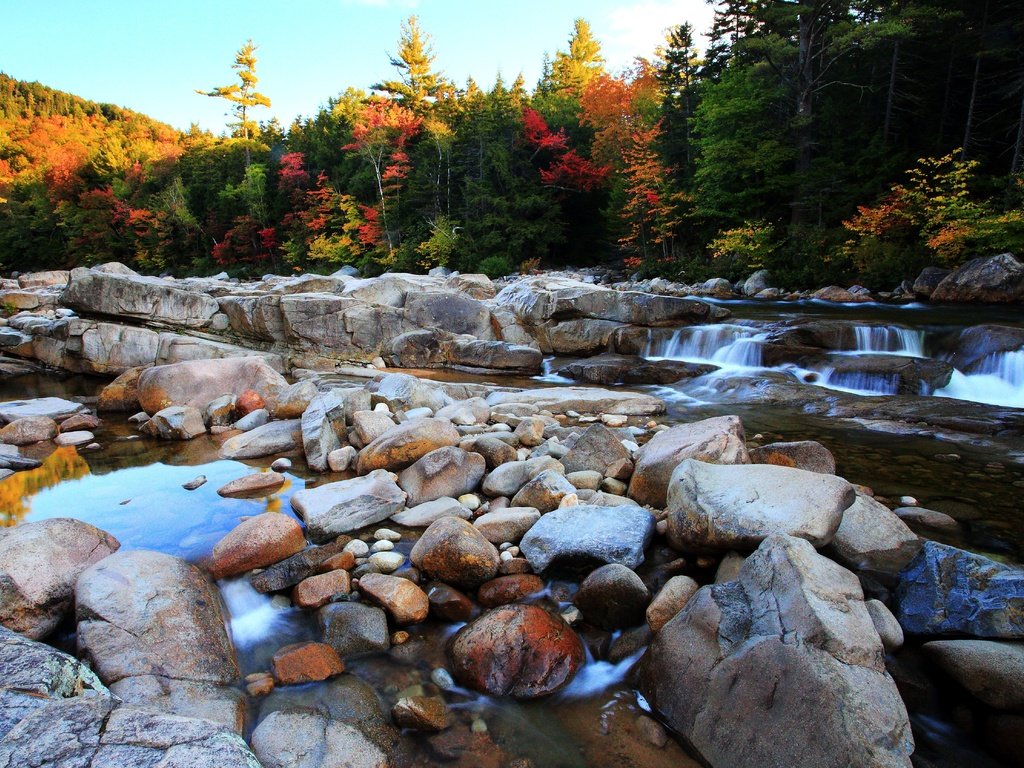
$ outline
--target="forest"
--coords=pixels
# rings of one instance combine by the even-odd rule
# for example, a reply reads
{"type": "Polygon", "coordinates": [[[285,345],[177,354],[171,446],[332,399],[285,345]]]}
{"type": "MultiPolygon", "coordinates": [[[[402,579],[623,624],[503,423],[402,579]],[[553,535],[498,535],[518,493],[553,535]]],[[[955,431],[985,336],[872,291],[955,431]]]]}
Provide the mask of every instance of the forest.
{"type": "Polygon", "coordinates": [[[694,30],[686,22],[667,31],[663,45],[624,71],[609,72],[588,22],[578,18],[563,48],[543,61],[543,75],[532,87],[521,78],[454,84],[443,75],[443,56],[414,15],[402,25],[391,61],[394,79],[342,90],[314,114],[286,126],[258,118],[272,97],[259,92],[258,47],[250,40],[212,81],[233,81],[200,94],[229,101],[235,117],[230,135],[216,136],[193,127],[185,133],[124,108],[94,102],[0,74],[0,271],[64,268],[116,260],[148,273],[253,275],[302,271],[329,272],[350,263],[367,274],[445,267],[495,276],[547,267],[599,264],[691,282],[714,276],[736,279],[765,267],[785,286],[814,286],[847,280],[886,290],[930,264],[953,266],[981,254],[1024,250],[1024,3],[1004,0],[718,0],[708,49],[698,56],[694,30]]]}

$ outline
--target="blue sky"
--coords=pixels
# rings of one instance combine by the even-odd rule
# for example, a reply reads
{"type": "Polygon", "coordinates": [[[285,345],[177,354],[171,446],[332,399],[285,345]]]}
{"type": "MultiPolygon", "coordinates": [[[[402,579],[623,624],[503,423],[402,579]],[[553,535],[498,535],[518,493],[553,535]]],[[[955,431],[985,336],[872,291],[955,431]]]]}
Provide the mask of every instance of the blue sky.
{"type": "Polygon", "coordinates": [[[236,81],[230,66],[237,49],[250,37],[257,43],[259,89],[273,101],[273,107],[253,114],[259,121],[275,115],[286,127],[296,115],[311,115],[330,97],[350,86],[365,88],[392,74],[387,53],[395,51],[401,22],[411,14],[419,15],[421,27],[432,36],[439,69],[461,86],[470,75],[487,87],[500,69],[509,82],[521,71],[532,89],[539,75],[543,53],[565,48],[575,17],[586,17],[600,41],[610,69],[626,67],[635,55],[650,56],[668,26],[688,21],[701,33],[710,26],[711,10],[704,0],[516,0],[512,2],[489,0],[185,0],[4,0],[0,33],[0,70],[18,79],[33,80],[92,99],[126,106],[185,129],[192,122],[218,133],[227,120],[224,102],[194,94],[197,88],[207,89],[236,81]]]}

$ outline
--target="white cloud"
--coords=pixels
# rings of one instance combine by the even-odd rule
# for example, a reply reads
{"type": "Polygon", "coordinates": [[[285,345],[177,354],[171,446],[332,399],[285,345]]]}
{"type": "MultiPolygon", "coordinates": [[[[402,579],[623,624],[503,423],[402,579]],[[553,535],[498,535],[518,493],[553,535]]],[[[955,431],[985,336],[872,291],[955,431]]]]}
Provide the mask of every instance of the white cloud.
{"type": "Polygon", "coordinates": [[[714,9],[703,0],[642,0],[635,3],[614,9],[594,25],[595,33],[602,42],[602,49],[609,69],[613,71],[628,65],[638,56],[651,57],[656,47],[664,43],[666,30],[688,21],[694,28],[696,46],[703,49],[707,42],[705,35],[711,25],[714,9]]]}

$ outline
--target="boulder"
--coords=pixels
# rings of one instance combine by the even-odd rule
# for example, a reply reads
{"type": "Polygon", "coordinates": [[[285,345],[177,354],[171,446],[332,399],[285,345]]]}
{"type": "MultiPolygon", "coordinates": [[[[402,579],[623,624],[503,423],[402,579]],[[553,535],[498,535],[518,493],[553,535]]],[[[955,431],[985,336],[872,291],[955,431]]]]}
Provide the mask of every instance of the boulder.
{"type": "Polygon", "coordinates": [[[1024,300],[1024,265],[1010,253],[1003,253],[995,256],[972,259],[945,277],[935,288],[931,295],[930,300],[937,303],[945,302],[956,303],[971,302],[988,303],[1015,303],[1024,300]]]}
{"type": "Polygon", "coordinates": [[[439,448],[456,445],[460,438],[458,431],[449,420],[430,418],[413,419],[393,427],[364,447],[360,452],[357,465],[357,472],[362,475],[377,469],[396,471],[406,468],[430,452],[439,448]]]}
{"type": "Polygon", "coordinates": [[[274,471],[253,473],[229,482],[224,485],[217,490],[218,495],[228,498],[260,498],[271,496],[281,488],[285,481],[285,476],[274,471]]]}
{"type": "Polygon", "coordinates": [[[685,379],[697,377],[714,371],[718,366],[670,360],[648,360],[640,356],[605,353],[589,358],[575,361],[558,370],[559,374],[583,383],[604,386],[619,384],[630,385],[670,384],[685,379]]]}
{"type": "Polygon", "coordinates": [[[482,455],[486,463],[486,467],[489,472],[503,464],[516,461],[517,457],[516,449],[506,442],[497,438],[484,435],[465,438],[459,442],[459,447],[464,450],[482,455]]]}
{"type": "Polygon", "coordinates": [[[573,601],[588,623],[606,630],[622,629],[640,624],[643,620],[651,597],[641,578],[631,569],[616,562],[596,568],[581,583],[573,601]]]}
{"type": "Polygon", "coordinates": [[[456,517],[464,519],[469,519],[473,516],[471,511],[455,499],[448,497],[443,497],[417,505],[412,508],[402,510],[394,514],[391,519],[394,523],[409,527],[426,527],[442,517],[456,517]]]}
{"type": "Polygon", "coordinates": [[[485,304],[467,295],[452,291],[424,291],[408,293],[404,307],[407,320],[421,328],[439,328],[454,334],[467,334],[480,339],[493,339],[493,331],[491,327],[491,315],[485,304]]]}
{"type": "Polygon", "coordinates": [[[344,404],[340,395],[333,389],[313,397],[303,414],[301,419],[302,441],[307,463],[311,470],[325,473],[328,469],[328,457],[331,452],[342,447],[343,441],[347,443],[347,436],[344,411],[344,404]]]}
{"type": "Polygon", "coordinates": [[[852,570],[867,573],[883,581],[889,581],[911,561],[921,548],[922,542],[901,519],[886,507],[869,496],[857,494],[856,500],[843,514],[842,521],[831,543],[831,548],[836,560],[852,570]]]}
{"type": "Polygon", "coordinates": [[[326,561],[341,553],[350,540],[348,536],[340,536],[329,544],[307,548],[296,554],[257,573],[250,576],[250,584],[260,593],[280,591],[296,585],[308,577],[316,573],[326,561]]]}
{"type": "Polygon", "coordinates": [[[276,710],[263,719],[252,734],[252,749],[263,768],[386,768],[391,764],[388,756],[381,748],[352,724],[328,716],[314,709],[276,710]]]}
{"type": "Polygon", "coordinates": [[[771,277],[769,271],[765,269],[755,271],[743,282],[742,289],[742,293],[746,296],[754,296],[771,287],[771,277]]]}
{"type": "Polygon", "coordinates": [[[742,424],[737,416],[722,416],[677,426],[658,433],[634,455],[635,464],[629,487],[628,496],[640,504],[663,509],[666,505],[669,482],[676,467],[684,460],[690,458],[720,464],[749,464],[742,424]]]}
{"type": "Polygon", "coordinates": [[[0,442],[9,445],[22,446],[53,439],[57,434],[57,424],[53,419],[43,416],[29,416],[14,420],[0,429],[0,442]]]}
{"type": "Polygon", "coordinates": [[[983,556],[931,541],[925,541],[919,553],[901,573],[894,595],[895,613],[905,632],[920,635],[972,635],[976,637],[1004,639],[1024,639],[1024,569],[1000,563],[983,556]]]}
{"type": "Polygon", "coordinates": [[[314,575],[304,579],[296,585],[292,592],[292,601],[296,606],[306,609],[316,609],[325,605],[338,595],[348,595],[351,589],[351,582],[349,573],[339,568],[325,573],[314,575]]]}
{"type": "Polygon", "coordinates": [[[429,603],[426,593],[408,579],[376,573],[368,573],[359,578],[359,592],[373,603],[381,606],[396,625],[403,626],[420,623],[426,619],[429,611],[429,603]]]}
{"type": "Polygon", "coordinates": [[[116,551],[120,545],[114,537],[87,523],[67,518],[54,518],[36,522],[22,523],[8,530],[0,540],[0,624],[33,639],[43,639],[55,629],[72,606],[75,584],[80,574],[92,565],[116,551]]]}
{"type": "Polygon", "coordinates": [[[156,366],[142,371],[138,383],[138,399],[144,410],[151,415],[170,405],[186,405],[203,411],[210,402],[224,394],[240,395],[249,390],[256,392],[269,404],[275,404],[277,392],[288,386],[286,380],[261,357],[240,357],[234,358],[195,360],[156,366]]]}
{"type": "Polygon", "coordinates": [[[578,505],[561,508],[542,516],[527,532],[520,543],[520,549],[534,571],[540,573],[553,565],[576,567],[595,564],[620,563],[630,568],[635,568],[644,561],[644,552],[654,533],[655,521],[652,515],[636,505],[613,507],[578,505]]]}
{"type": "Polygon", "coordinates": [[[913,283],[912,290],[915,296],[919,298],[930,298],[940,283],[951,273],[950,269],[932,266],[924,268],[913,283]]]}
{"type": "Polygon", "coordinates": [[[558,508],[562,500],[566,495],[575,493],[576,489],[565,477],[561,472],[554,470],[546,470],[529,481],[517,492],[510,502],[512,507],[526,507],[536,509],[542,514],[546,513],[558,508]]]}
{"type": "Polygon", "coordinates": [[[446,446],[431,451],[423,456],[399,474],[398,484],[408,495],[408,506],[412,507],[444,497],[456,498],[477,488],[485,473],[485,460],[480,454],[467,452],[455,446],[446,446]]]}
{"type": "Polygon", "coordinates": [[[521,419],[519,423],[515,428],[513,433],[521,446],[528,447],[535,447],[544,442],[544,436],[545,422],[541,417],[529,416],[521,419]]]}
{"type": "Polygon", "coordinates": [[[904,633],[898,621],[886,605],[877,599],[870,599],[865,601],[865,605],[882,642],[884,650],[888,653],[895,653],[901,649],[904,643],[904,633]]]}
{"type": "Polygon", "coordinates": [[[513,574],[499,576],[486,582],[480,586],[477,592],[477,599],[484,608],[491,608],[517,602],[531,595],[543,592],[545,588],[545,584],[541,578],[532,574],[513,574]]]}
{"type": "Polygon", "coordinates": [[[280,685],[290,685],[321,681],[340,674],[344,671],[344,665],[334,648],[324,643],[314,642],[301,642],[282,647],[275,652],[271,661],[272,671],[275,682],[280,685]]]}
{"type": "Polygon", "coordinates": [[[913,395],[929,394],[948,385],[954,368],[944,360],[927,359],[883,354],[861,354],[863,355],[829,356],[827,380],[829,384],[864,390],[884,392],[890,394],[913,395]]]}
{"type": "Polygon", "coordinates": [[[820,289],[816,291],[812,294],[812,298],[835,303],[860,303],[873,301],[869,295],[855,293],[835,285],[831,285],[820,289]]]}
{"type": "Polygon", "coordinates": [[[552,387],[521,391],[510,391],[494,392],[487,396],[487,404],[492,407],[507,403],[527,403],[556,414],[563,414],[570,410],[582,413],[604,413],[640,416],[662,414],[666,409],[666,403],[659,398],[649,395],[621,390],[616,391],[594,388],[572,387],[552,387]]]}
{"type": "Polygon", "coordinates": [[[395,423],[389,414],[366,410],[354,412],[352,423],[355,438],[358,440],[358,445],[363,446],[368,445],[394,427],[395,423]]]}
{"type": "Polygon", "coordinates": [[[487,540],[496,545],[507,542],[517,544],[525,534],[540,519],[541,514],[537,509],[528,507],[507,507],[500,510],[485,513],[474,520],[473,524],[484,536],[487,540]]]}
{"type": "Polygon", "coordinates": [[[8,401],[0,403],[0,421],[7,423],[26,417],[46,417],[59,422],[86,409],[82,404],[56,397],[43,397],[28,400],[8,401]]]}
{"type": "Polygon", "coordinates": [[[477,616],[479,612],[478,608],[469,597],[462,592],[442,582],[431,582],[426,589],[430,606],[431,615],[443,621],[456,622],[465,622],[477,616]]]}
{"type": "Polygon", "coordinates": [[[849,483],[839,477],[772,465],[718,465],[687,459],[673,472],[668,491],[668,537],[670,545],[682,552],[752,551],[768,536],[779,533],[806,539],[817,548],[831,542],[843,518],[843,512],[855,501],[855,491],[849,483]]]}
{"type": "Polygon", "coordinates": [[[823,445],[815,441],[780,442],[772,443],[750,450],[749,455],[750,461],[755,464],[769,464],[800,469],[823,474],[836,474],[836,463],[833,454],[823,445]]]}
{"type": "Polygon", "coordinates": [[[458,587],[473,588],[497,575],[500,560],[497,549],[471,524],[464,520],[453,517],[443,517],[431,524],[416,543],[409,556],[412,563],[430,578],[436,579],[458,587]]]}
{"type": "Polygon", "coordinates": [[[561,460],[566,473],[590,470],[606,475],[610,467],[622,462],[632,465],[632,457],[614,432],[602,424],[592,424],[577,439],[571,448],[561,460]]]}
{"type": "Polygon", "coordinates": [[[366,386],[374,403],[384,402],[394,411],[425,407],[435,412],[452,401],[437,384],[407,374],[389,373],[377,377],[366,386]]]}
{"type": "Polygon", "coordinates": [[[386,520],[405,506],[406,494],[396,483],[392,474],[379,468],[364,476],[297,491],[291,497],[292,508],[305,522],[309,536],[315,542],[323,542],[345,533],[386,520]]]}
{"type": "Polygon", "coordinates": [[[528,482],[546,471],[565,472],[562,464],[550,456],[542,456],[526,461],[514,461],[501,464],[487,475],[482,485],[482,491],[489,496],[494,497],[504,496],[512,497],[528,482]]]}
{"type": "Polygon", "coordinates": [[[974,696],[985,704],[997,710],[1024,710],[1024,643],[966,639],[934,641],[923,644],[922,649],[927,656],[974,696]]]}
{"type": "Polygon", "coordinates": [[[882,645],[864,603],[860,585],[854,575],[815,552],[809,541],[773,534],[745,562],[736,581],[702,588],[656,635],[640,666],[640,690],[657,713],[694,748],[704,761],[711,765],[839,768],[852,765],[909,768],[914,745],[905,705],[885,668],[882,645]]]}
{"type": "Polygon", "coordinates": [[[228,459],[250,459],[290,452],[298,449],[301,444],[301,425],[299,420],[288,420],[286,421],[273,421],[242,434],[231,437],[220,446],[220,457],[228,459]]]}
{"type": "Polygon", "coordinates": [[[1004,325],[984,324],[963,329],[952,345],[952,354],[948,361],[956,368],[966,373],[980,373],[993,372],[992,364],[999,360],[998,356],[1024,348],[1024,328],[1004,325]]]}
{"type": "Polygon", "coordinates": [[[383,610],[362,604],[349,602],[328,603],[317,612],[324,642],[332,646],[342,658],[370,652],[386,651],[390,646],[387,618],[383,610]]]}
{"type": "Polygon", "coordinates": [[[312,400],[319,394],[316,384],[311,380],[307,379],[288,386],[278,392],[277,399],[273,414],[274,418],[279,420],[300,419],[312,400]]]}
{"type": "Polygon", "coordinates": [[[267,512],[244,520],[219,541],[214,547],[210,567],[211,575],[216,579],[223,579],[277,563],[303,550],[307,544],[302,529],[294,518],[278,512],[267,512]]]}
{"type": "Polygon", "coordinates": [[[139,411],[141,407],[138,398],[138,381],[145,367],[133,367],[126,370],[118,376],[101,391],[97,405],[97,410],[101,412],[126,412],[133,413],[139,411]]]}
{"type": "Polygon", "coordinates": [[[461,629],[449,642],[447,652],[455,679],[468,688],[493,696],[511,696],[521,699],[529,699],[555,692],[570,681],[584,661],[583,647],[578,637],[562,619],[553,616],[537,606],[517,604],[498,608],[486,613],[461,629]]]}
{"type": "Polygon", "coordinates": [[[145,427],[146,431],[156,437],[168,440],[189,440],[206,433],[206,426],[201,412],[195,408],[186,406],[169,406],[155,413],[145,427]]]}
{"type": "Polygon", "coordinates": [[[448,719],[448,710],[443,700],[439,698],[422,696],[400,698],[391,710],[392,719],[401,728],[406,728],[423,732],[435,732],[440,731],[447,727],[448,719]]]}

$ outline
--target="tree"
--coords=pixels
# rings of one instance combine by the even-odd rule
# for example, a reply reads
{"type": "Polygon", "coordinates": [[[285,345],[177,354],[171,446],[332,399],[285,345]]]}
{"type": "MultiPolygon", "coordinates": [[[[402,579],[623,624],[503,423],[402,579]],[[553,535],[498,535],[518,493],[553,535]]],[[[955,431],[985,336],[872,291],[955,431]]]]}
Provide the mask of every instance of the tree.
{"type": "Polygon", "coordinates": [[[669,29],[656,75],[662,94],[661,110],[662,130],[661,144],[669,166],[675,168],[681,180],[689,179],[692,175],[694,152],[692,137],[692,123],[697,102],[698,69],[699,61],[693,41],[693,29],[688,23],[669,29]]]}
{"type": "Polygon", "coordinates": [[[248,110],[259,106],[271,107],[269,98],[255,90],[258,79],[255,72],[257,60],[255,53],[257,48],[250,38],[236,54],[232,68],[237,71],[240,83],[216,87],[210,91],[196,90],[201,95],[224,99],[235,105],[233,109],[237,118],[235,125],[240,131],[246,142],[245,150],[246,168],[251,164],[249,141],[250,137],[250,128],[253,124],[248,117],[248,110]]]}
{"type": "Polygon", "coordinates": [[[402,105],[419,115],[428,111],[432,100],[453,89],[441,73],[432,71],[436,57],[432,49],[430,36],[422,32],[417,16],[412,15],[402,25],[398,53],[389,57],[391,65],[398,71],[399,79],[387,80],[372,86],[374,90],[383,91],[401,100],[402,105]]]}
{"type": "Polygon", "coordinates": [[[574,31],[569,40],[569,52],[558,51],[551,65],[551,87],[556,91],[565,90],[578,95],[592,79],[603,72],[604,60],[600,53],[600,44],[592,34],[589,23],[582,18],[577,18],[574,23],[574,31]]]}

